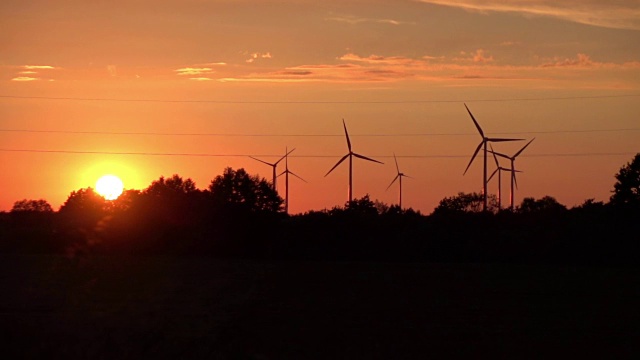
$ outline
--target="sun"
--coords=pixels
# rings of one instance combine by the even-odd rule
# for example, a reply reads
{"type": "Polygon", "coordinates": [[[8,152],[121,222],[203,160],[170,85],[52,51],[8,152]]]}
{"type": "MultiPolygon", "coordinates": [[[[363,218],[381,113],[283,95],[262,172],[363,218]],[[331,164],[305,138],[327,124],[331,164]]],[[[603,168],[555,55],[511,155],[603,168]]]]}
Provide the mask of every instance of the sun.
{"type": "Polygon", "coordinates": [[[118,198],[122,193],[124,189],[123,182],[117,176],[113,175],[103,175],[96,183],[96,191],[107,200],[114,200],[118,198]]]}

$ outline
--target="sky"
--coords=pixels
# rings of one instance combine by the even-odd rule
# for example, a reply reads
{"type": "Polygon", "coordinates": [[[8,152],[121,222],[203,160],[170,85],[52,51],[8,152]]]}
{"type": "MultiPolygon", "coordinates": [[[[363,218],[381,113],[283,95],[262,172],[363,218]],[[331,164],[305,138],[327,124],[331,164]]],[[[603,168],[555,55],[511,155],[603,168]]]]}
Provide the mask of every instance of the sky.
{"type": "MultiPolygon", "coordinates": [[[[177,175],[193,179],[202,190],[228,166],[271,179],[271,168],[247,156],[274,162],[290,148],[289,169],[307,181],[290,178],[290,213],[344,206],[347,199],[348,167],[346,162],[325,177],[326,172],[348,151],[342,121],[347,125],[354,151],[384,164],[354,159],[354,195],[394,204],[398,201],[398,183],[387,189],[397,172],[392,154],[396,155],[400,170],[411,177],[403,180],[403,205],[429,214],[442,198],[482,190],[482,158],[480,153],[464,176],[465,169],[481,138],[463,104],[468,106],[487,136],[536,139],[517,159],[518,181],[516,204],[526,197],[552,196],[569,207],[588,200],[607,201],[615,182],[614,174],[640,150],[640,2],[584,0],[494,0],[372,0],[310,1],[302,0],[64,1],[1,1],[0,5],[0,211],[9,211],[16,200],[47,199],[56,210],[74,190],[93,186],[104,173],[118,175],[127,189],[143,189],[161,176],[177,175]]],[[[495,150],[512,156],[526,142],[495,143],[495,150]]],[[[509,198],[507,175],[503,175],[502,198],[509,198]]],[[[498,186],[494,179],[487,188],[497,194],[498,186]]],[[[278,180],[278,190],[284,195],[284,181],[278,180]]],[[[496,167],[489,158],[489,173],[496,167]]]]}

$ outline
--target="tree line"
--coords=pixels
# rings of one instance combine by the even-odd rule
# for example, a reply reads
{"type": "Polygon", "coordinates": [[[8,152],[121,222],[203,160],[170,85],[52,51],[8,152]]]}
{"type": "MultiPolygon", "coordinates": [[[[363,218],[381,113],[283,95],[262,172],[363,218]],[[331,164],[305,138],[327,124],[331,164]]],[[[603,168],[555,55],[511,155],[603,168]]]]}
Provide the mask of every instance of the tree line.
{"type": "Polygon", "coordinates": [[[640,230],[638,220],[640,213],[640,152],[616,174],[611,198],[606,203],[589,199],[577,206],[568,208],[549,195],[539,199],[525,198],[514,211],[499,209],[495,197],[490,197],[488,212],[482,211],[483,195],[476,193],[462,193],[442,199],[430,215],[369,199],[368,195],[334,208],[289,216],[284,212],[282,199],[267,180],[238,169],[227,168],[212,180],[206,189],[200,191],[192,180],[176,175],[156,179],[145,190],[127,190],[115,200],[107,201],[90,187],[73,191],[56,213],[46,200],[19,200],[10,211],[0,213],[0,252],[53,253],[80,256],[91,254],[171,254],[285,260],[406,261],[468,261],[606,264],[637,264],[640,259],[640,230]]]}

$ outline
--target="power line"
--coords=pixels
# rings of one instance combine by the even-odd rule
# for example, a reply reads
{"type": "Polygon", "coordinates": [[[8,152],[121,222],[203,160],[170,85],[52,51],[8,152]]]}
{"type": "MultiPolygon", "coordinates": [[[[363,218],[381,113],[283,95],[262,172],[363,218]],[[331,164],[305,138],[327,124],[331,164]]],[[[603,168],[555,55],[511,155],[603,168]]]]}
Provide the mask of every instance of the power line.
{"type": "MultiPolygon", "coordinates": [[[[252,134],[230,133],[181,133],[159,132],[126,132],[104,131],[85,131],[63,130],[42,130],[20,129],[0,129],[0,132],[35,133],[54,134],[102,135],[124,135],[147,136],[196,136],[219,137],[343,137],[343,134],[252,134]]],[[[590,133],[609,132],[632,131],[640,131],[640,128],[617,128],[615,129],[597,129],[575,130],[559,130],[537,131],[499,132],[493,134],[549,134],[572,133],[590,133]]],[[[349,136],[358,137],[416,137],[439,136],[466,136],[477,135],[477,133],[467,132],[469,133],[408,133],[386,134],[352,134],[349,136]]]]}
{"type": "MultiPolygon", "coordinates": [[[[77,154],[108,155],[125,155],[148,156],[171,156],[194,157],[247,157],[251,156],[258,157],[281,157],[281,154],[222,154],[200,153],[169,153],[147,152],[117,152],[95,151],[56,150],[20,149],[0,149],[0,152],[42,153],[77,154]]],[[[575,157],[598,156],[621,156],[636,155],[632,152],[621,152],[617,153],[563,153],[529,154],[524,155],[521,157],[575,157]]],[[[469,158],[468,154],[463,155],[397,155],[398,158],[469,158]]],[[[341,155],[292,155],[289,157],[306,158],[339,158],[341,155]]],[[[393,158],[393,155],[373,155],[370,157],[383,158],[393,158]]]]}
{"type": "Polygon", "coordinates": [[[330,100],[326,101],[318,100],[297,101],[291,100],[272,101],[242,100],[187,100],[165,99],[146,99],[142,98],[138,99],[106,98],[98,97],[94,98],[86,97],[62,97],[32,96],[0,95],[2,99],[58,100],[73,101],[92,101],[125,102],[142,102],[165,103],[200,103],[223,104],[292,104],[296,105],[305,104],[411,104],[430,103],[495,102],[524,101],[572,100],[585,99],[600,99],[613,98],[640,97],[640,94],[620,94],[618,95],[571,96],[561,97],[542,97],[520,98],[469,99],[447,100],[442,99],[420,100],[373,100],[369,101],[363,100],[346,100],[338,101],[330,100]]]}

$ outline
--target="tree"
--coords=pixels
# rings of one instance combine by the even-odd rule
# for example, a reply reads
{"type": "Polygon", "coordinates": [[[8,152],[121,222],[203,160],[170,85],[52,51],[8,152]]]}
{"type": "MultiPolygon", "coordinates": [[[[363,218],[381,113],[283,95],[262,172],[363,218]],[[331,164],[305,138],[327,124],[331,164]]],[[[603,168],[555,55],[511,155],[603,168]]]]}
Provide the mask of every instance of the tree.
{"type": "MultiPolygon", "coordinates": [[[[439,213],[447,213],[456,212],[460,213],[464,212],[469,213],[477,213],[482,212],[484,197],[481,193],[465,193],[461,192],[457,195],[452,197],[447,197],[441,200],[438,206],[434,209],[434,214],[439,213]]],[[[498,211],[497,199],[495,195],[488,195],[488,202],[487,211],[494,213],[498,211]]]]}
{"type": "Polygon", "coordinates": [[[566,206],[559,203],[554,197],[549,196],[545,196],[542,198],[537,200],[531,197],[524,198],[521,204],[518,208],[518,212],[523,213],[555,213],[567,210],[566,206]]]}
{"type": "Polygon", "coordinates": [[[107,214],[108,206],[108,202],[92,188],[89,187],[71,192],[64,204],[60,207],[59,212],[63,219],[65,224],[73,228],[92,228],[97,226],[98,222],[104,219],[107,214]]]}
{"type": "Polygon", "coordinates": [[[163,175],[157,180],[153,181],[151,185],[144,191],[145,194],[159,197],[181,195],[191,194],[197,192],[197,189],[195,183],[192,179],[188,178],[185,180],[177,174],[173,174],[172,177],[165,179],[163,175]]]}
{"type": "Polygon", "coordinates": [[[637,206],[640,205],[640,153],[637,153],[632,161],[621,167],[619,172],[614,177],[618,180],[614,185],[613,194],[610,199],[611,204],[616,205],[633,205],[637,206]]]}
{"type": "Polygon", "coordinates": [[[272,187],[270,183],[265,179],[250,175],[242,168],[235,170],[228,166],[222,175],[218,175],[211,183],[208,189],[211,193],[211,197],[216,205],[254,212],[277,212],[282,211],[283,200],[272,187]]]}
{"type": "Polygon", "coordinates": [[[35,200],[31,200],[23,199],[15,202],[11,210],[12,213],[19,212],[40,212],[49,213],[53,212],[53,208],[47,201],[43,199],[35,200]]]}

